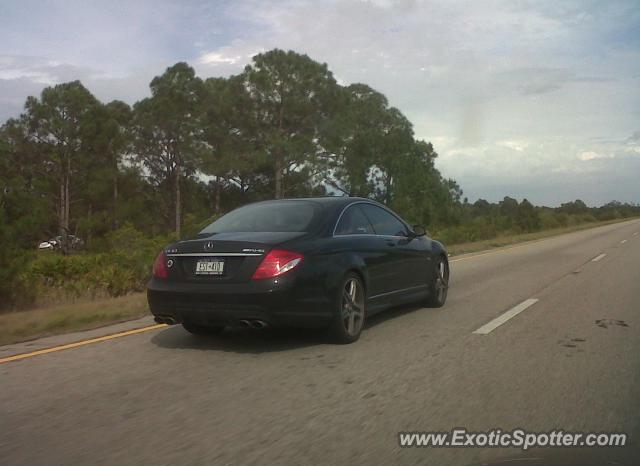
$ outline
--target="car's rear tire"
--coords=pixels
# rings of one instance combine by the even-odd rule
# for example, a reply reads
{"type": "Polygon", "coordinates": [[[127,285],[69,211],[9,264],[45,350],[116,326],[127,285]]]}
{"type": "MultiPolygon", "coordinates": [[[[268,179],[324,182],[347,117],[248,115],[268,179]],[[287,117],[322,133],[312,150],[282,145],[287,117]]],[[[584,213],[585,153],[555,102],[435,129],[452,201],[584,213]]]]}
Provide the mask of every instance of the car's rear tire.
{"type": "Polygon", "coordinates": [[[352,343],[359,339],[366,317],[366,293],[364,285],[359,275],[353,272],[349,272],[343,279],[339,288],[338,295],[335,299],[335,316],[330,328],[331,339],[337,343],[344,344],[352,343]]]}
{"type": "Polygon", "coordinates": [[[436,263],[434,276],[429,284],[429,295],[426,300],[425,305],[428,307],[437,308],[441,307],[445,304],[448,292],[449,280],[450,273],[448,259],[443,256],[439,256],[436,263]]]}
{"type": "Polygon", "coordinates": [[[207,326],[201,325],[185,322],[183,322],[182,325],[185,330],[192,334],[197,335],[216,335],[220,333],[224,330],[224,326],[207,326]]]}

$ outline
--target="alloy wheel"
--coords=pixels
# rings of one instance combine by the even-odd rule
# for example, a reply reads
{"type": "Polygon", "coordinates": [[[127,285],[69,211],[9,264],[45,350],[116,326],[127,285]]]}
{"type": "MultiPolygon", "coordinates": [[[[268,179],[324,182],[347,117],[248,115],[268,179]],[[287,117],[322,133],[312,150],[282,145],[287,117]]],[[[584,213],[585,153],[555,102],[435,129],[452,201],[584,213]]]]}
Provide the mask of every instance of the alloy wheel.
{"type": "Polygon", "coordinates": [[[351,336],[357,335],[361,330],[364,320],[364,290],[358,279],[353,277],[346,281],[343,291],[342,304],[342,322],[347,333],[351,336]]]}
{"type": "Polygon", "coordinates": [[[437,268],[437,274],[435,286],[438,301],[443,302],[446,296],[447,291],[448,287],[449,273],[448,266],[444,260],[439,260],[437,268]]]}

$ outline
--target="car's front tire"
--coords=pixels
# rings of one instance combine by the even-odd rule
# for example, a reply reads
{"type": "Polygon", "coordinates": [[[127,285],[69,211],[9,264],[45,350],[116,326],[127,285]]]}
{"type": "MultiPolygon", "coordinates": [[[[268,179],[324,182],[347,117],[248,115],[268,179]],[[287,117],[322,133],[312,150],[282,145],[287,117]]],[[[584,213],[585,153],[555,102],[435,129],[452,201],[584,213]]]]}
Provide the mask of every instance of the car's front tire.
{"type": "Polygon", "coordinates": [[[349,272],[343,279],[339,288],[338,295],[335,300],[335,314],[334,319],[330,328],[330,333],[334,341],[341,344],[346,344],[354,342],[359,339],[366,317],[366,294],[363,282],[359,276],[353,272],[349,272]]]}
{"type": "Polygon", "coordinates": [[[429,295],[427,298],[425,303],[427,307],[437,308],[441,307],[445,304],[448,292],[449,280],[450,273],[448,260],[443,256],[439,256],[437,260],[433,277],[429,286],[429,295]]]}
{"type": "Polygon", "coordinates": [[[224,326],[206,326],[194,324],[186,322],[183,322],[182,325],[185,330],[192,334],[197,335],[216,335],[220,333],[224,330],[224,326]]]}

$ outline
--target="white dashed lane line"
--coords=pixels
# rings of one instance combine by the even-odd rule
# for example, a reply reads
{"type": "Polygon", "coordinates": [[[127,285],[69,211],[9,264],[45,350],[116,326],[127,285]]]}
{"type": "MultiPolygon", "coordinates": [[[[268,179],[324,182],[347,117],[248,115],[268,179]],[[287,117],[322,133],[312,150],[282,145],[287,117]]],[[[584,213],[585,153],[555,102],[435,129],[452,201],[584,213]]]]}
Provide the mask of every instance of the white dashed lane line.
{"type": "Polygon", "coordinates": [[[488,334],[494,330],[536,303],[539,299],[532,298],[526,300],[512,308],[496,318],[479,328],[473,332],[475,334],[484,335],[488,334]]]}
{"type": "MultiPolygon", "coordinates": [[[[530,298],[515,306],[476,330],[472,333],[482,335],[486,335],[490,333],[494,330],[536,303],[539,301],[535,298],[530,298]]],[[[591,262],[597,262],[603,259],[608,254],[602,253],[591,259],[591,262]]],[[[620,240],[620,244],[626,243],[628,239],[620,240]]],[[[640,232],[635,232],[632,236],[637,236],[640,232]]],[[[472,256],[468,258],[475,257],[472,256]]]]}
{"type": "MultiPolygon", "coordinates": [[[[539,300],[535,298],[531,298],[526,300],[510,309],[491,321],[472,332],[475,334],[485,335],[490,333],[498,327],[533,305],[539,300]]],[[[602,253],[591,259],[591,262],[598,262],[608,254],[602,253]]],[[[622,240],[619,244],[624,244],[628,240],[622,240]]],[[[635,237],[638,233],[637,231],[634,235],[635,237]]]]}

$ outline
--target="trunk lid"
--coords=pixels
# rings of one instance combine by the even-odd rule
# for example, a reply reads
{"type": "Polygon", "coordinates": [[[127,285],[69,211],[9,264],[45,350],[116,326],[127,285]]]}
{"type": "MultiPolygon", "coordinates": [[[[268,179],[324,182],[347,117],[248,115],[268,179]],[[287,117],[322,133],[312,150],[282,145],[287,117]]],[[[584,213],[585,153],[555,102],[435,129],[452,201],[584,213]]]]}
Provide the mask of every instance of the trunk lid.
{"type": "Polygon", "coordinates": [[[169,276],[171,280],[199,283],[240,283],[249,281],[265,255],[276,245],[301,237],[306,234],[301,232],[248,232],[246,233],[223,233],[200,235],[192,239],[180,241],[166,250],[168,260],[172,261],[169,270],[169,276]]]}

